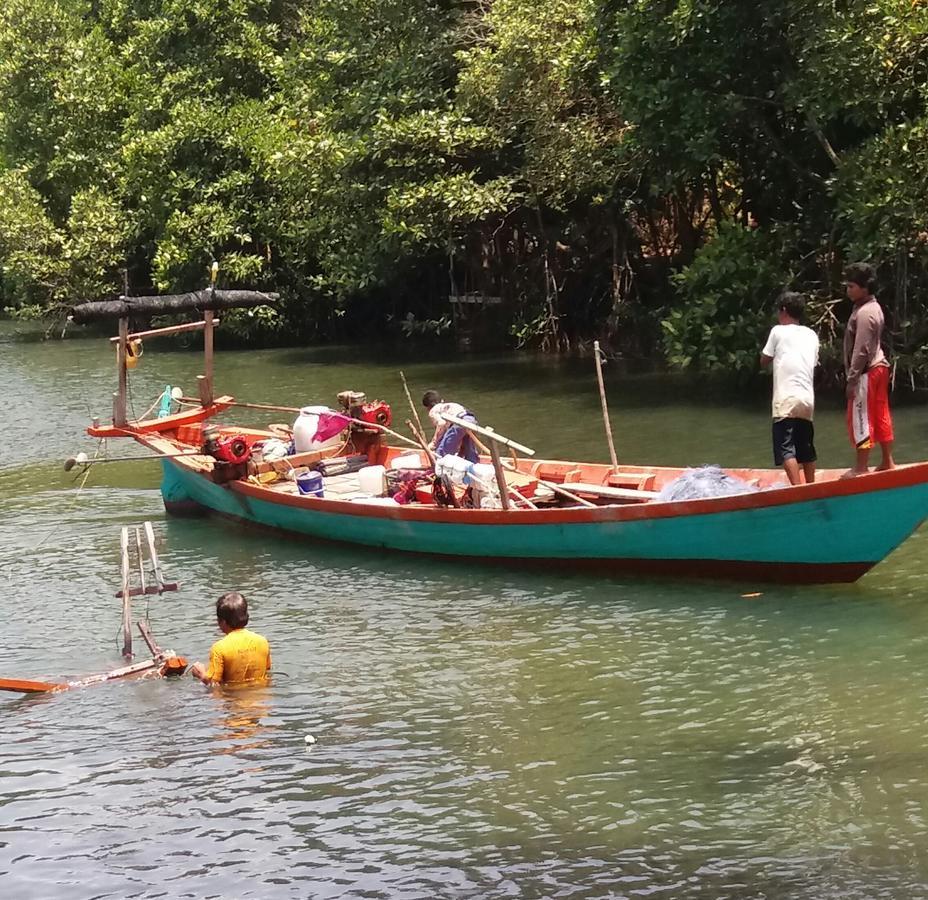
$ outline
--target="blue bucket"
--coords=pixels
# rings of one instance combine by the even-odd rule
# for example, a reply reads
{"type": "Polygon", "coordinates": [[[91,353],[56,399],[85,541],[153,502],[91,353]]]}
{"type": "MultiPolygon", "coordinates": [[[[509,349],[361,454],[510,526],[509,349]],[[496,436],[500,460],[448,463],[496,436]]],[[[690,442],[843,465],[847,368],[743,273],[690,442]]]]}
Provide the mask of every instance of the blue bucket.
{"type": "Polygon", "coordinates": [[[296,483],[300,494],[322,498],[324,495],[323,477],[321,473],[314,471],[309,471],[296,475],[296,483]]]}

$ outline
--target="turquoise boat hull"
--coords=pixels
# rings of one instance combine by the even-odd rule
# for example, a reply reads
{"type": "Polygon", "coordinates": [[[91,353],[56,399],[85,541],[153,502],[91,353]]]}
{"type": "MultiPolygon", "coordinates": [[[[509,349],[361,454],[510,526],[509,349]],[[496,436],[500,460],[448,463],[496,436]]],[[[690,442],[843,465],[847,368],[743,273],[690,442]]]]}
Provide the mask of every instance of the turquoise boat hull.
{"type": "Polygon", "coordinates": [[[841,482],[836,481],[711,500],[546,510],[485,511],[379,505],[278,494],[243,482],[221,485],[177,462],[164,459],[162,491],[169,512],[207,512],[254,525],[312,538],[393,550],[486,561],[599,568],[611,571],[811,583],[856,580],[904,541],[928,515],[928,463],[841,482]]]}

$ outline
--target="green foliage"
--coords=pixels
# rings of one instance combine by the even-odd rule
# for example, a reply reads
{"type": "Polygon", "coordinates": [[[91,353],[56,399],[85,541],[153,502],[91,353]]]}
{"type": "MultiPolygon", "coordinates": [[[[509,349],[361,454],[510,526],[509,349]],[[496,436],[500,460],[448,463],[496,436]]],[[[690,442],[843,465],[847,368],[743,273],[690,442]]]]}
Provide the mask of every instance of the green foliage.
{"type": "Polygon", "coordinates": [[[121,288],[120,268],[124,266],[130,231],[130,224],[124,211],[115,198],[96,187],[91,187],[74,194],[66,226],[66,256],[70,265],[68,288],[72,298],[96,298],[121,288]]]}
{"type": "Polygon", "coordinates": [[[721,0],[493,0],[335,0],[310,4],[276,0],[8,0],[0,9],[0,292],[6,307],[58,309],[74,299],[107,296],[120,290],[124,268],[134,291],[199,288],[211,259],[220,260],[223,284],[273,288],[284,296],[279,310],[226,317],[226,325],[245,341],[324,338],[362,323],[419,338],[448,331],[448,294],[472,293],[502,298],[513,344],[565,349],[594,337],[684,368],[753,370],[769,299],[788,281],[824,301],[834,298],[841,266],[850,257],[868,257],[882,268],[899,357],[921,367],[928,334],[928,231],[922,210],[928,190],[928,5],[907,0],[725,2],[721,0]]]}
{"type": "Polygon", "coordinates": [[[67,265],[64,257],[64,238],[46,214],[41,195],[30,183],[21,170],[0,171],[0,263],[2,267],[2,289],[5,302],[14,308],[38,303],[47,306],[62,300],[67,265]]]}
{"type": "Polygon", "coordinates": [[[776,299],[789,281],[783,237],[731,224],[723,227],[697,254],[692,264],[681,271],[675,278],[680,303],[662,322],[667,359],[673,367],[701,371],[750,371],[754,369],[767,332],[772,325],[776,299]]]}

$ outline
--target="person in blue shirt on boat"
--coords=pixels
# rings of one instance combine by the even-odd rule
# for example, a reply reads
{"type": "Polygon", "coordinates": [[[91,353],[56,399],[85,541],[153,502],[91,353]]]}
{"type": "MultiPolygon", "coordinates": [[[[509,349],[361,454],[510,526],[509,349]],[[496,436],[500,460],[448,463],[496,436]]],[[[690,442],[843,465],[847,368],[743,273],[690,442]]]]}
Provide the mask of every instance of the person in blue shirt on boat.
{"type": "Polygon", "coordinates": [[[437,390],[428,390],[423,395],[422,402],[436,428],[434,436],[429,447],[434,450],[437,458],[447,455],[453,454],[475,463],[479,460],[477,448],[471,435],[466,429],[443,420],[441,414],[450,415],[477,426],[478,422],[475,415],[459,403],[445,401],[437,390]]]}
{"type": "Polygon", "coordinates": [[[760,358],[761,368],[773,365],[772,435],[775,464],[783,467],[791,484],[797,485],[803,482],[800,474],[804,474],[806,483],[814,483],[816,457],[813,420],[814,406],[814,369],[818,362],[819,339],[813,330],[801,324],[805,303],[803,295],[785,291],[778,300],[778,323],[771,331],[760,358]]]}

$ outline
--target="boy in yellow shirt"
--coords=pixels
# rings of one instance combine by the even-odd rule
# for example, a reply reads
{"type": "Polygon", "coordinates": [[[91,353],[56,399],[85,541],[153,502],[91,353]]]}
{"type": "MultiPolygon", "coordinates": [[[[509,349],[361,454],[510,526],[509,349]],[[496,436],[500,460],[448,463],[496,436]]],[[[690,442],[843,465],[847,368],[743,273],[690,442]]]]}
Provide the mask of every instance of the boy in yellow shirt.
{"type": "Polygon", "coordinates": [[[271,656],[268,642],[264,637],[245,628],[249,620],[247,599],[240,592],[230,592],[221,596],[216,603],[216,612],[218,624],[225,636],[213,644],[210,653],[210,662],[207,670],[199,661],[191,667],[191,674],[206,684],[244,684],[257,682],[265,679],[271,668],[271,656]]]}

